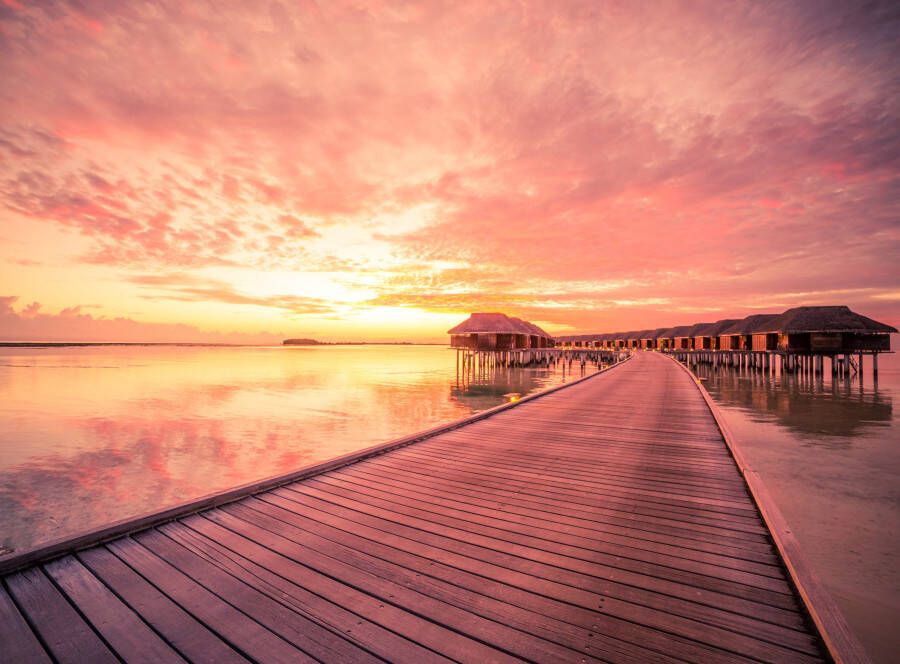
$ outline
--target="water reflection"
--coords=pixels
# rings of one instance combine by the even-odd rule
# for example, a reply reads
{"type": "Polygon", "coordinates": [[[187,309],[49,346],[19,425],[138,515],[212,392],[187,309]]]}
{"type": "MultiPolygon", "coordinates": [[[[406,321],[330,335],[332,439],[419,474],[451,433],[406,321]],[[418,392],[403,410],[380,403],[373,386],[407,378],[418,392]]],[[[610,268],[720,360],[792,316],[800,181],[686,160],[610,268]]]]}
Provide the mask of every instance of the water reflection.
{"type": "Polygon", "coordinates": [[[563,380],[556,369],[509,369],[457,389],[453,352],[443,347],[372,347],[271,348],[102,347],[35,349],[0,349],[0,545],[5,549],[22,549],[52,539],[280,473],[417,431],[503,403],[511,393],[526,394],[563,380]]]}
{"type": "MultiPolygon", "coordinates": [[[[526,395],[552,385],[583,375],[578,369],[574,375],[567,369],[563,373],[562,366],[554,367],[497,368],[484,374],[475,380],[466,383],[460,382],[451,386],[450,398],[463,404],[474,412],[492,407],[499,403],[515,401],[526,395]]],[[[594,367],[588,367],[587,372],[595,371],[594,367]]]]}
{"type": "Polygon", "coordinates": [[[751,371],[740,371],[726,367],[714,368],[704,365],[694,369],[712,396],[723,405],[747,411],[759,421],[772,421],[794,432],[821,442],[822,437],[842,437],[848,445],[853,437],[865,434],[871,428],[888,426],[893,418],[891,394],[877,390],[874,384],[870,387],[858,380],[833,380],[820,377],[810,379],[795,375],[771,376],[751,371]]]}

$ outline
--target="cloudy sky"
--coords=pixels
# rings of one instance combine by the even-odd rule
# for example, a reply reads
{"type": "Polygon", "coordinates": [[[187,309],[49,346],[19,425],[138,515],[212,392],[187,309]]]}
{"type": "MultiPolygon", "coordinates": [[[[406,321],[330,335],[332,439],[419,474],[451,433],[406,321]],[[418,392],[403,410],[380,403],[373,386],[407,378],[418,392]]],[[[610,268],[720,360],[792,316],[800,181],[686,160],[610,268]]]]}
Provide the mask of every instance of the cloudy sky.
{"type": "Polygon", "coordinates": [[[471,311],[503,311],[533,320],[553,331],[598,331],[684,324],[806,304],[844,304],[887,323],[900,324],[900,12],[896,3],[548,2],[163,2],[157,3],[0,0],[0,336],[7,338],[256,341],[281,338],[445,340],[444,332],[471,311]]]}

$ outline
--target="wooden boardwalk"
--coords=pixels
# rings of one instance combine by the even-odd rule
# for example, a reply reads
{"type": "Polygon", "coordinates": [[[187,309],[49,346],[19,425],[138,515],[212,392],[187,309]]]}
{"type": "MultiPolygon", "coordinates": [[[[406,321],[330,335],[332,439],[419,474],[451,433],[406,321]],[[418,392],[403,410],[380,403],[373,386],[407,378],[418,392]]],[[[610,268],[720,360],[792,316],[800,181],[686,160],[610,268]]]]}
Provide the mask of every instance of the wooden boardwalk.
{"type": "Polygon", "coordinates": [[[0,660],[15,661],[364,662],[499,662],[523,660],[542,662],[816,662],[828,658],[799,603],[764,524],[707,405],[688,373],[667,357],[640,353],[636,358],[602,374],[460,428],[378,456],[7,574],[0,589],[0,660]]]}

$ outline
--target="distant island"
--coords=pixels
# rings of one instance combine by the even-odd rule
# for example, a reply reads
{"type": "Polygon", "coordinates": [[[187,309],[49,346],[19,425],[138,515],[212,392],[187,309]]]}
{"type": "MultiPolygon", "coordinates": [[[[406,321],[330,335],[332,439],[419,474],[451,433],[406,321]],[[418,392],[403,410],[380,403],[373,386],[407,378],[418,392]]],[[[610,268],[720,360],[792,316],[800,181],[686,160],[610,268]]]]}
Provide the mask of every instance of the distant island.
{"type": "Polygon", "coordinates": [[[287,339],[283,341],[283,345],[299,345],[303,346],[318,345],[323,345],[323,343],[317,340],[313,339],[293,338],[295,339],[287,339]]]}

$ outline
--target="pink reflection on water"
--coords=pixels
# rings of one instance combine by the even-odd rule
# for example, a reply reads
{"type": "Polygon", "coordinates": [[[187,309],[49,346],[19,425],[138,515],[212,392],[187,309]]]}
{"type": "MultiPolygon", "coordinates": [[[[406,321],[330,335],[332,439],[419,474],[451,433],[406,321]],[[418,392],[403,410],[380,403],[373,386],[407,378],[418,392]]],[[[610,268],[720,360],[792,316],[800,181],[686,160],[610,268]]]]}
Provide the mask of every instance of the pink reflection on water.
{"type": "Polygon", "coordinates": [[[502,403],[509,392],[526,394],[561,378],[549,369],[518,370],[457,388],[453,352],[441,347],[372,347],[286,348],[231,348],[115,347],[0,350],[0,529],[3,547],[19,549],[314,463],[432,426],[502,403]]]}

